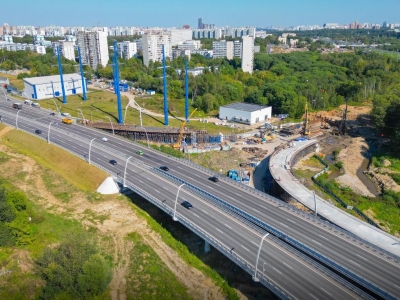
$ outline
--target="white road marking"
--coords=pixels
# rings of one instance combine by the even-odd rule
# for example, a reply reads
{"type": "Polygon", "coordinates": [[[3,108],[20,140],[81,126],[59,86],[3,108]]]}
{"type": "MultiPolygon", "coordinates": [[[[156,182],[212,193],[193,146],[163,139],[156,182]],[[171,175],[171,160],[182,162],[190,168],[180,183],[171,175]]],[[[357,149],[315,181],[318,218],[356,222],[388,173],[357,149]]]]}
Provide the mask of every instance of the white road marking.
{"type": "Polygon", "coordinates": [[[312,241],[320,245],[322,245],[322,244],[318,242],[313,239],[312,240],[312,241]]]}
{"type": "Polygon", "coordinates": [[[274,267],[272,267],[273,269],[282,275],[282,273],[274,267]]]}
{"type": "Polygon", "coordinates": [[[290,227],[289,226],[281,222],[279,223],[286,227],[290,227]]]}
{"type": "Polygon", "coordinates": [[[396,287],[400,289],[400,286],[396,285],[397,284],[394,284],[396,287]]]}
{"type": "Polygon", "coordinates": [[[153,189],[157,192],[159,193],[161,192],[156,189],[153,189]]]}
{"type": "Polygon", "coordinates": [[[319,288],[328,294],[332,296],[333,295],[321,287],[319,288]]]}
{"type": "Polygon", "coordinates": [[[207,214],[208,214],[208,212],[202,209],[203,212],[207,214]]]}
{"type": "Polygon", "coordinates": [[[319,235],[320,237],[324,239],[329,241],[329,239],[321,235],[319,235]]]}
{"type": "Polygon", "coordinates": [[[192,214],[199,218],[201,217],[195,213],[192,214]]]}
{"type": "Polygon", "coordinates": [[[222,231],[217,228],[215,229],[217,230],[222,233],[224,232],[222,231]]]}
{"type": "Polygon", "coordinates": [[[363,259],[367,261],[367,259],[362,256],[358,254],[355,254],[358,256],[363,259]]]}
{"type": "Polygon", "coordinates": [[[141,183],[142,183],[144,182],[138,179],[136,180],[139,181],[141,183]]]}
{"type": "Polygon", "coordinates": [[[229,226],[230,225],[224,224],[226,226],[231,229],[233,228],[229,226]]]}
{"type": "Polygon", "coordinates": [[[311,296],[315,299],[319,300],[319,299],[310,293],[311,296]]]}
{"type": "Polygon", "coordinates": [[[291,269],[293,268],[284,262],[282,262],[282,263],[291,269]]]}
{"type": "Polygon", "coordinates": [[[166,187],[162,187],[167,190],[169,189],[166,187]]]}
{"type": "Polygon", "coordinates": [[[254,245],[259,246],[258,244],[253,241],[251,241],[254,245]]]}
{"type": "Polygon", "coordinates": [[[354,264],[359,265],[357,266],[362,266],[352,260],[350,260],[350,259],[348,260],[354,264]]]}
{"type": "Polygon", "coordinates": [[[290,219],[286,219],[289,221],[295,224],[296,222],[290,219]]]}
{"type": "Polygon", "coordinates": [[[265,209],[266,209],[268,208],[262,205],[259,206],[262,207],[265,209]]]}
{"type": "Polygon", "coordinates": [[[241,245],[245,250],[250,251],[250,250],[242,245],[241,245]]]}

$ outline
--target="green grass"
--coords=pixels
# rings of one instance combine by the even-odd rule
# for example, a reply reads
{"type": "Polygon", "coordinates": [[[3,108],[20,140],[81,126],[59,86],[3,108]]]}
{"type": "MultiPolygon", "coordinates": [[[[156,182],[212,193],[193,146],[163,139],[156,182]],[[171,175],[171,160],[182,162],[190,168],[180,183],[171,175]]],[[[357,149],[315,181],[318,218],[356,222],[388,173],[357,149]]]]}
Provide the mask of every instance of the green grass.
{"type": "Polygon", "coordinates": [[[302,165],[312,167],[324,169],[325,167],[318,159],[313,156],[308,159],[302,161],[302,165]]]}
{"type": "MultiPolygon", "coordinates": [[[[45,141],[37,138],[21,131],[18,131],[13,129],[6,134],[3,138],[3,142],[9,147],[20,153],[32,158],[39,163],[42,167],[50,169],[61,175],[64,180],[84,191],[92,191],[96,189],[108,175],[105,172],[87,164],[85,161],[51,144],[50,145],[45,141]]],[[[68,184],[64,189],[62,180],[59,182],[62,186],[59,185],[60,193],[67,191],[68,193],[68,184]]],[[[45,182],[48,182],[50,189],[54,183],[52,178],[45,178],[45,182]]],[[[65,195],[60,194],[61,198],[65,198],[65,195]]]]}
{"type": "Polygon", "coordinates": [[[394,171],[400,172],[400,159],[398,158],[393,157],[384,155],[377,155],[379,156],[374,156],[372,162],[375,167],[384,167],[383,164],[383,162],[385,159],[390,161],[391,165],[387,167],[385,167],[394,171]]]}
{"type": "Polygon", "coordinates": [[[171,271],[161,260],[151,247],[144,243],[141,237],[136,233],[132,233],[128,235],[127,240],[132,241],[134,244],[130,254],[129,275],[126,279],[128,288],[127,291],[127,299],[137,300],[138,299],[163,299],[167,300],[178,299],[192,299],[188,293],[186,286],[179,282],[171,271]]]}
{"type": "Polygon", "coordinates": [[[11,85],[16,86],[19,90],[23,90],[24,88],[24,84],[22,79],[17,79],[17,76],[12,75],[3,73],[0,73],[1,78],[2,77],[5,77],[9,79],[11,85]]]}

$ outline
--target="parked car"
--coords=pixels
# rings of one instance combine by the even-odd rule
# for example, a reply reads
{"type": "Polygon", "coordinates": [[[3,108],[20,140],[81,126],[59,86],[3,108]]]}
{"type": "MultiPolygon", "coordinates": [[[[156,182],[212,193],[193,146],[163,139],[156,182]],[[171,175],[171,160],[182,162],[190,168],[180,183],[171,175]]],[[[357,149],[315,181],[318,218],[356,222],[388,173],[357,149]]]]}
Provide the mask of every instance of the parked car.
{"type": "Polygon", "coordinates": [[[169,168],[166,166],[161,166],[160,169],[162,169],[164,171],[169,171],[169,168]]]}
{"type": "Polygon", "coordinates": [[[40,129],[36,129],[35,132],[37,134],[42,134],[42,131],[40,129]]]}
{"type": "Polygon", "coordinates": [[[103,136],[102,141],[107,142],[108,140],[105,136],[104,138],[103,136]]]}
{"type": "Polygon", "coordinates": [[[143,151],[139,150],[138,150],[135,152],[139,155],[143,155],[143,151]]]}
{"type": "Polygon", "coordinates": [[[192,209],[193,207],[191,203],[187,201],[183,201],[181,204],[182,206],[188,209],[192,209]]]}
{"type": "Polygon", "coordinates": [[[108,162],[113,165],[117,165],[117,161],[113,159],[108,162]]]}
{"type": "Polygon", "coordinates": [[[214,182],[218,182],[220,180],[215,176],[211,177],[208,179],[214,182]]]}

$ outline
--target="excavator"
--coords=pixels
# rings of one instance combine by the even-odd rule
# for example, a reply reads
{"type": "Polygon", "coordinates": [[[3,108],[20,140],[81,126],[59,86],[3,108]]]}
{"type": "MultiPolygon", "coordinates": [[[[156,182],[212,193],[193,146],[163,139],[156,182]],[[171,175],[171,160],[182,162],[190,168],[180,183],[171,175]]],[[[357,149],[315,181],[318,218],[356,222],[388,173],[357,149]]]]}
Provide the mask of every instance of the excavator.
{"type": "MultiPolygon", "coordinates": [[[[178,139],[176,143],[171,146],[175,149],[179,149],[181,147],[181,143],[183,138],[184,130],[187,123],[187,122],[185,119],[182,123],[180,130],[178,139]]],[[[196,107],[189,116],[188,119],[190,119],[197,109],[196,107]]]]}

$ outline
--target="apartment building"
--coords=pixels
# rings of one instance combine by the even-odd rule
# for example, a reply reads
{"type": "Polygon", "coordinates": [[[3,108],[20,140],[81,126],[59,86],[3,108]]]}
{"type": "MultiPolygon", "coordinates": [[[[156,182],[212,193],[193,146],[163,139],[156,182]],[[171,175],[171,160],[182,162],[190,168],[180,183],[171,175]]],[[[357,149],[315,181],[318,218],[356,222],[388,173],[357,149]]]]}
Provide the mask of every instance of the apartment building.
{"type": "Polygon", "coordinates": [[[92,69],[96,70],[99,64],[104,67],[108,64],[109,56],[107,38],[107,33],[102,31],[91,31],[87,32],[81,31],[76,33],[78,47],[80,47],[81,55],[83,64],[89,64],[92,69]]]}
{"type": "Polygon", "coordinates": [[[118,42],[117,45],[118,52],[119,56],[120,57],[124,59],[129,59],[137,56],[137,47],[136,43],[128,41],[124,41],[122,42],[118,42]]]}
{"type": "Polygon", "coordinates": [[[227,36],[231,36],[234,38],[239,38],[245,36],[251,36],[255,39],[256,29],[255,27],[237,27],[235,28],[227,28],[226,30],[226,34],[227,36]]]}
{"type": "Polygon", "coordinates": [[[222,30],[217,28],[218,29],[213,28],[215,29],[193,29],[192,34],[193,32],[193,38],[198,39],[204,38],[215,39],[221,39],[222,37],[222,30]]]}
{"type": "Polygon", "coordinates": [[[188,29],[171,29],[169,32],[171,36],[171,42],[172,46],[176,46],[183,42],[183,41],[192,40],[192,30],[188,29]]]}
{"type": "Polygon", "coordinates": [[[246,72],[251,73],[253,72],[254,62],[254,38],[251,36],[244,36],[242,39],[242,51],[241,60],[242,58],[241,66],[243,71],[246,72]]]}
{"type": "Polygon", "coordinates": [[[150,61],[157,62],[162,62],[162,47],[164,44],[165,54],[165,58],[172,58],[172,53],[171,34],[160,34],[156,35],[150,34],[144,34],[142,38],[143,56],[143,61],[144,65],[149,66],[150,61]]]}
{"type": "Polygon", "coordinates": [[[233,42],[233,47],[234,51],[233,56],[236,57],[241,58],[242,56],[242,42],[238,40],[233,42]]]}
{"type": "Polygon", "coordinates": [[[234,45],[233,41],[228,41],[222,40],[220,41],[213,41],[213,58],[222,58],[233,59],[234,51],[234,45]]]}
{"type": "Polygon", "coordinates": [[[75,54],[74,43],[71,41],[67,41],[61,40],[57,42],[53,42],[52,45],[54,55],[58,55],[57,52],[57,46],[59,47],[60,51],[60,55],[61,55],[67,59],[70,60],[75,61],[75,54]]]}
{"type": "Polygon", "coordinates": [[[201,42],[198,40],[186,40],[188,41],[184,41],[179,44],[178,47],[179,50],[189,50],[191,51],[201,49],[201,42]]]}

